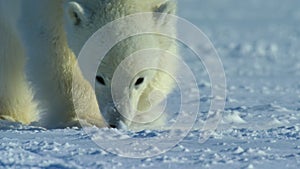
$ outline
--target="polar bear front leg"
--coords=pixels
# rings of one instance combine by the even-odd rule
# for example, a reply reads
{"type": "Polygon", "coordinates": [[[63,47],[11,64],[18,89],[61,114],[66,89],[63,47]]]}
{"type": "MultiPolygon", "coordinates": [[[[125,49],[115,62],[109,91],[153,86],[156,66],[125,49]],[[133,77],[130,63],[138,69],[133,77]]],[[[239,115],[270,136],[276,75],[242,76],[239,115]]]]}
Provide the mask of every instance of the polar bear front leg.
{"type": "MultiPolygon", "coordinates": [[[[51,40],[43,39],[43,37],[35,39],[40,39],[35,42],[31,40],[32,46],[28,49],[30,57],[30,68],[29,73],[38,91],[36,97],[40,102],[41,107],[44,111],[41,116],[41,125],[47,128],[61,128],[73,126],[77,126],[80,127],[80,124],[87,124],[94,125],[98,127],[106,127],[105,123],[100,112],[94,91],[91,86],[83,77],[76,63],[76,58],[67,46],[63,35],[58,39],[53,31],[47,30],[47,37],[51,37],[51,40]]],[[[35,37],[40,35],[31,34],[35,37]]]]}
{"type": "Polygon", "coordinates": [[[21,18],[19,21],[22,32],[22,39],[26,47],[26,53],[29,57],[28,62],[28,74],[29,78],[34,84],[37,91],[35,97],[39,102],[39,104],[42,109],[41,118],[40,122],[42,126],[49,128],[58,128],[70,126],[77,126],[82,122],[100,127],[104,127],[105,123],[100,113],[93,89],[87,81],[81,76],[81,72],[76,67],[76,58],[73,53],[69,48],[66,38],[66,32],[64,28],[63,15],[63,0],[45,0],[41,1],[31,0],[22,1],[22,9],[21,18]],[[71,92],[74,85],[75,92],[71,92]]]}
{"type": "MultiPolygon", "coordinates": [[[[52,40],[44,39],[42,36],[35,42],[31,40],[32,46],[28,49],[30,57],[30,75],[38,91],[36,97],[40,102],[41,107],[44,111],[41,116],[41,125],[47,128],[61,128],[73,126],[77,126],[80,127],[80,124],[87,124],[94,125],[98,127],[106,127],[105,123],[100,112],[94,91],[91,86],[83,77],[76,63],[76,58],[66,44],[63,34],[57,38],[56,33],[51,30],[45,30],[45,34],[52,40]]],[[[32,36],[40,36],[33,33],[32,36]]]]}
{"type": "Polygon", "coordinates": [[[38,115],[37,104],[33,100],[33,93],[29,84],[26,79],[26,76],[24,72],[25,60],[23,48],[17,33],[14,28],[11,28],[9,24],[2,20],[0,15],[0,66],[0,119],[5,120],[20,122],[24,124],[30,124],[30,123],[38,120],[38,115]]]}

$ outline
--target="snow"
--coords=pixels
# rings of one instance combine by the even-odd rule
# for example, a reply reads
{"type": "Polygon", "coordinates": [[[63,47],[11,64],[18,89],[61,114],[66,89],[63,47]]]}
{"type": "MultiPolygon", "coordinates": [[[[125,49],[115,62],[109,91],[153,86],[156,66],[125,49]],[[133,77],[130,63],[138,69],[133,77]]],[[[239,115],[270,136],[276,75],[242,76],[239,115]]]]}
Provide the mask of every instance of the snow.
{"type": "MultiPolygon", "coordinates": [[[[190,168],[243,168],[247,169],[258,168],[262,169],[299,168],[300,164],[300,59],[298,55],[300,51],[300,12],[299,7],[300,1],[294,0],[281,1],[277,0],[251,0],[247,1],[231,0],[212,0],[208,1],[200,0],[179,1],[179,16],[186,18],[201,29],[210,38],[217,50],[223,63],[227,80],[227,97],[226,108],[222,114],[223,118],[217,128],[205,143],[200,143],[201,127],[206,118],[211,99],[209,79],[200,61],[187,51],[185,60],[197,76],[198,86],[201,92],[201,102],[200,113],[194,127],[182,141],[178,142],[164,136],[170,135],[175,136],[183,134],[187,131],[173,130],[148,130],[137,132],[112,129],[98,129],[92,128],[88,135],[83,129],[73,128],[47,130],[41,127],[27,126],[15,123],[0,121],[0,168],[104,168],[169,168],[173,169],[190,168]],[[168,147],[169,141],[174,144],[168,151],[151,157],[135,158],[123,157],[112,153],[113,152],[129,156],[137,155],[130,146],[139,148],[142,139],[153,141],[143,143],[144,155],[161,152],[161,148],[168,147]],[[103,146],[111,147],[110,152],[96,145],[100,142],[103,146]],[[138,140],[135,144],[129,141],[133,138],[138,140]],[[163,141],[155,138],[167,138],[163,141]],[[162,147],[158,145],[166,143],[162,147]]],[[[177,107],[176,100],[170,103],[177,107]]],[[[191,88],[188,92],[194,91],[191,88]]]]}

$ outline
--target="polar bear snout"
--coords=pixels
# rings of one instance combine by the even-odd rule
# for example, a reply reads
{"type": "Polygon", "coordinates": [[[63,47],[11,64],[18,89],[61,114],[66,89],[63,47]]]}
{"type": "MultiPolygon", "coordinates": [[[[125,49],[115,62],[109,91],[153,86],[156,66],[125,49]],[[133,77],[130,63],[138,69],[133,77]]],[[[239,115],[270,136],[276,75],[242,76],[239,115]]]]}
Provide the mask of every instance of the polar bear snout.
{"type": "Polygon", "coordinates": [[[104,112],[103,111],[103,115],[109,127],[114,128],[121,129],[125,129],[127,128],[124,122],[123,123],[123,118],[122,118],[123,116],[119,113],[117,109],[114,105],[115,104],[111,103],[107,105],[104,112]]]}
{"type": "Polygon", "coordinates": [[[115,128],[117,128],[117,122],[121,120],[119,114],[119,113],[115,107],[116,106],[114,106],[111,104],[110,104],[106,106],[105,111],[103,114],[104,114],[104,117],[110,127],[115,128]]]}

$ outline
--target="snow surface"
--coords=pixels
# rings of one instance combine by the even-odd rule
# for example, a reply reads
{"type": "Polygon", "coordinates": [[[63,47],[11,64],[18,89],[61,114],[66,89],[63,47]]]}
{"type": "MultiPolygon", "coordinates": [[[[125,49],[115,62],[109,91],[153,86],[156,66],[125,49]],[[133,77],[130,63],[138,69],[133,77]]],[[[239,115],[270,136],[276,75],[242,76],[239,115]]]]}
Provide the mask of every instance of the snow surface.
{"type": "MultiPolygon", "coordinates": [[[[223,62],[227,80],[227,102],[223,117],[218,128],[206,142],[202,144],[198,142],[200,133],[199,126],[206,116],[210,101],[210,82],[200,61],[194,58],[192,54],[185,56],[189,65],[197,75],[197,81],[201,90],[201,112],[194,127],[182,141],[165,153],[153,157],[139,158],[125,158],[108,152],[97,146],[83,130],[74,128],[47,130],[39,127],[29,126],[23,126],[19,124],[0,121],[0,168],[64,168],[164,168],[177,169],[202,168],[263,168],[267,169],[300,168],[300,85],[299,81],[300,73],[300,28],[300,1],[296,0],[281,1],[277,0],[250,0],[246,1],[234,0],[185,0],[179,1],[179,16],[186,18],[207,34],[215,46],[223,62]]],[[[114,138],[125,140],[133,138],[140,138],[151,139],[169,132],[170,130],[161,131],[147,130],[139,132],[123,131],[118,131],[114,129],[102,129],[97,131],[99,140],[99,133],[113,145],[114,138]]],[[[114,146],[129,146],[126,144],[114,146]]]]}

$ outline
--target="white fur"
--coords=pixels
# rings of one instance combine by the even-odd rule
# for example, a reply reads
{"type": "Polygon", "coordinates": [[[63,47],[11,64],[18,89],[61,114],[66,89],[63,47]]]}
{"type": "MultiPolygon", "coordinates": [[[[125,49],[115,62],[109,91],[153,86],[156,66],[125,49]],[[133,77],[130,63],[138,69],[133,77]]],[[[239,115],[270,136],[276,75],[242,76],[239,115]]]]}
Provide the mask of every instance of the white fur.
{"type": "MultiPolygon", "coordinates": [[[[76,57],[86,41],[94,32],[107,23],[123,16],[139,12],[149,12],[153,11],[175,13],[175,7],[171,5],[165,5],[169,1],[155,0],[143,1],[135,0],[23,0],[0,0],[0,106],[0,118],[20,122],[26,124],[37,121],[47,127],[62,127],[76,125],[79,119],[90,124],[102,127],[106,125],[98,109],[97,98],[100,105],[101,111],[105,111],[111,100],[110,87],[96,85],[97,100],[91,86],[82,76],[76,65],[76,57]],[[72,79],[76,90],[72,99],[72,79]],[[76,116],[74,105],[77,109],[78,116],[76,116]]],[[[109,54],[105,61],[106,65],[99,68],[98,72],[106,78],[109,85],[112,74],[123,55],[131,51],[127,49],[136,44],[146,45],[149,38],[133,39],[123,43],[109,54]]],[[[172,80],[164,74],[157,72],[152,80],[146,83],[142,90],[136,92],[135,100],[138,104],[139,109],[144,109],[146,104],[148,95],[155,88],[162,89],[167,95],[172,89],[172,80]]],[[[176,52],[176,44],[160,37],[151,37],[154,41],[154,46],[176,52]]],[[[106,118],[107,123],[120,118],[118,114],[113,114],[106,118]]],[[[170,24],[165,28],[175,32],[170,24]]],[[[165,67],[166,61],[162,58],[161,62],[165,67]]],[[[124,123],[130,127],[130,123],[124,123]]],[[[162,19],[153,17],[158,20],[162,19]]],[[[102,112],[106,114],[110,112],[102,112]]]]}
{"type": "MultiPolygon", "coordinates": [[[[148,128],[155,128],[162,127],[165,122],[165,116],[163,115],[158,118],[159,109],[157,112],[154,108],[172,91],[174,84],[174,80],[166,73],[156,70],[147,70],[137,73],[135,68],[141,64],[148,65],[154,65],[160,68],[168,70],[170,74],[175,74],[177,65],[176,59],[173,60],[165,56],[166,53],[152,51],[148,52],[146,57],[138,56],[128,58],[132,54],[144,49],[154,48],[169,52],[177,56],[177,46],[175,40],[158,35],[146,34],[141,36],[133,37],[124,40],[113,47],[103,60],[98,70],[97,75],[102,77],[105,81],[106,85],[96,84],[96,92],[101,111],[109,125],[115,126],[119,128],[125,127],[138,130],[148,128]],[[113,86],[113,76],[116,76],[115,71],[118,67],[121,68],[120,72],[126,72],[123,76],[116,78],[118,82],[117,86],[113,86]],[[133,85],[139,77],[145,77],[144,82],[137,87],[133,85]],[[157,90],[161,95],[150,101],[149,99],[157,90]],[[129,76],[131,80],[129,84],[123,84],[129,76]],[[110,92],[118,92],[118,98],[112,97],[117,94],[110,92]],[[149,108],[154,110],[148,112],[149,108]],[[118,88],[115,89],[110,87],[118,88]],[[150,56],[155,55],[155,57],[150,56]]],[[[113,6],[116,10],[103,10],[103,14],[107,15],[109,22],[120,17],[138,12],[160,12],[174,14],[176,10],[175,2],[166,0],[151,0],[147,1],[133,0],[114,0],[120,4],[113,6]],[[118,11],[117,15],[113,15],[118,11]]],[[[176,27],[174,23],[162,17],[153,16],[152,20],[143,20],[131,23],[125,27],[125,29],[135,28],[134,24],[146,24],[146,26],[151,26],[157,29],[162,29],[176,35],[176,27]]],[[[119,30],[115,30],[116,34],[125,32],[124,26],[120,26],[119,30]]]]}

